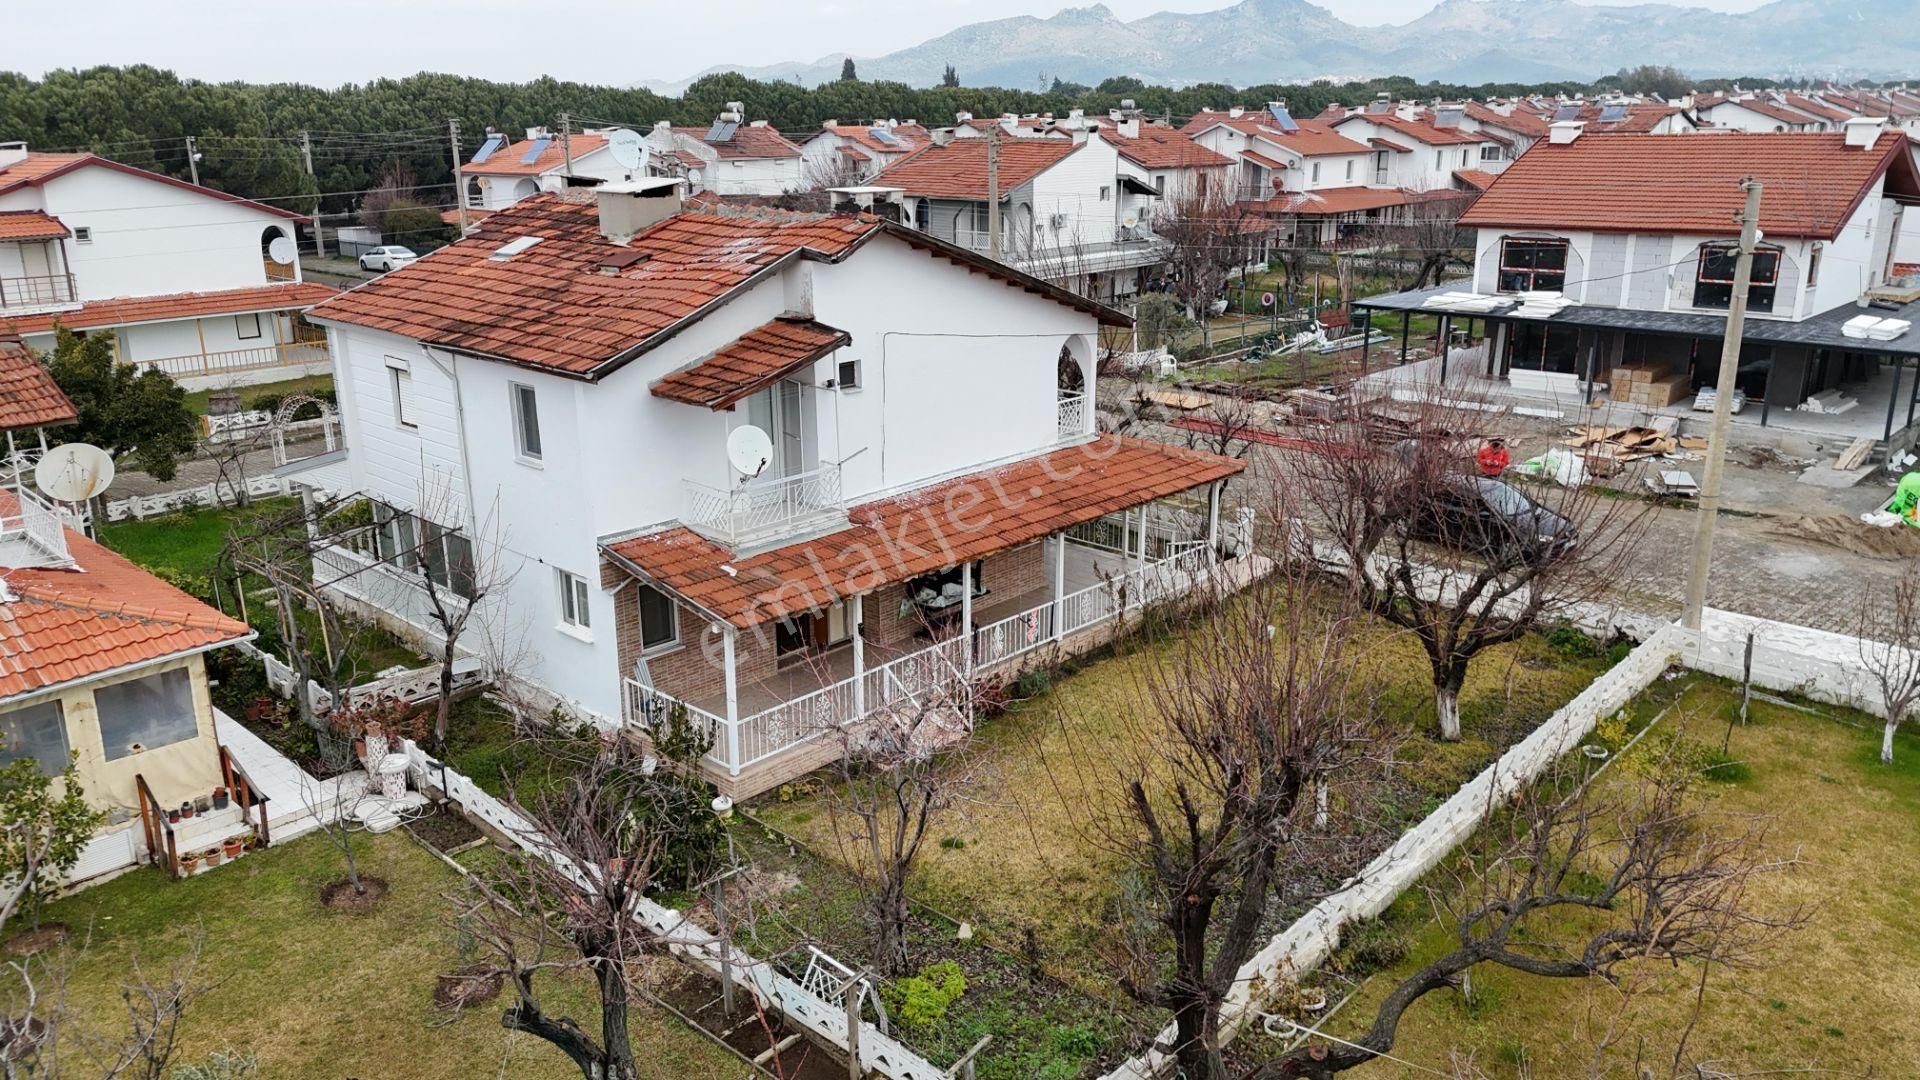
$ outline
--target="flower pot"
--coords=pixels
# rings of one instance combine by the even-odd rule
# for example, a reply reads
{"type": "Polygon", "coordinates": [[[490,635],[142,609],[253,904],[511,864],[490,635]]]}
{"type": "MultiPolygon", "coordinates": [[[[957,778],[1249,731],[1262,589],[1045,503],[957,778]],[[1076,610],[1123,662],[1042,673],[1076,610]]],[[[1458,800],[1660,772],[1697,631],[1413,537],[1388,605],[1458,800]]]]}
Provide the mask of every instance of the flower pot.
{"type": "Polygon", "coordinates": [[[239,837],[232,837],[224,841],[222,845],[222,852],[228,860],[238,859],[244,849],[244,841],[239,837]]]}
{"type": "Polygon", "coordinates": [[[182,802],[179,812],[180,820],[187,820],[192,818],[194,814],[194,809],[191,801],[182,802]]]}
{"type": "Polygon", "coordinates": [[[228,789],[224,787],[215,787],[212,798],[212,805],[215,810],[223,810],[229,807],[230,801],[228,789]]]}
{"type": "Polygon", "coordinates": [[[181,812],[177,809],[170,809],[166,812],[168,824],[176,824],[180,822],[181,818],[181,812]]]}
{"type": "Polygon", "coordinates": [[[210,796],[202,796],[193,800],[194,807],[196,813],[203,814],[209,813],[213,807],[213,803],[210,796]]]}
{"type": "Polygon", "coordinates": [[[190,855],[179,860],[180,864],[181,872],[186,875],[190,875],[194,873],[198,870],[200,861],[198,856],[190,855]]]}
{"type": "Polygon", "coordinates": [[[213,867],[219,865],[222,860],[222,853],[220,849],[214,848],[204,852],[203,857],[208,867],[213,867]]]}

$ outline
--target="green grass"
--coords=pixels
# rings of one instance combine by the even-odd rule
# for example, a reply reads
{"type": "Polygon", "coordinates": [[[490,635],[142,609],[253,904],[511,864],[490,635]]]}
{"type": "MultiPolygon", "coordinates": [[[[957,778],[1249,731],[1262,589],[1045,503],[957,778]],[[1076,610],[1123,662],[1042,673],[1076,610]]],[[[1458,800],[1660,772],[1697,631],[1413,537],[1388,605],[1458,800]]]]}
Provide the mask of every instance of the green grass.
{"type": "MultiPolygon", "coordinates": [[[[206,510],[168,514],[142,521],[129,520],[100,526],[98,533],[101,542],[141,566],[149,569],[164,568],[183,574],[207,575],[216,564],[230,529],[246,512],[234,509],[206,510]]],[[[286,500],[270,500],[256,505],[265,508],[278,508],[287,505],[286,500]]]]}
{"type": "MultiPolygon", "coordinates": [[[[274,382],[234,388],[240,396],[243,407],[250,407],[250,403],[257,397],[268,394],[313,393],[317,391],[333,389],[333,377],[329,374],[321,374],[274,382]]],[[[198,416],[207,413],[210,395],[219,391],[219,387],[187,392],[185,400],[187,407],[198,416]]]]}
{"type": "MultiPolygon", "coordinates": [[[[551,1080],[579,1076],[564,1056],[545,1043],[500,1027],[502,998],[448,1019],[430,1001],[437,975],[461,965],[445,895],[460,888],[459,876],[401,833],[360,837],[362,873],[386,878],[393,890],[371,913],[345,914],[325,910],[316,899],[319,887],[343,875],[339,852],[320,836],[244,856],[239,862],[184,881],[169,881],[158,870],[142,869],[53,904],[46,916],[69,924],[75,937],[53,958],[67,967],[66,1003],[73,1012],[62,1046],[77,1050],[84,1035],[120,1037],[126,1024],[118,992],[133,962],[161,976],[199,940],[202,952],[195,984],[206,989],[184,1014],[178,1063],[196,1061],[223,1047],[248,1048],[258,1054],[261,1080],[339,1080],[344,1077],[456,1080],[499,1076],[551,1080]]],[[[671,1016],[643,1003],[632,1012],[632,1034],[641,1075],[656,1080],[746,1077],[746,1067],[671,1016]]],[[[597,1033],[597,1010],[586,982],[558,974],[540,978],[554,988],[548,1008],[577,1018],[597,1033]]]]}

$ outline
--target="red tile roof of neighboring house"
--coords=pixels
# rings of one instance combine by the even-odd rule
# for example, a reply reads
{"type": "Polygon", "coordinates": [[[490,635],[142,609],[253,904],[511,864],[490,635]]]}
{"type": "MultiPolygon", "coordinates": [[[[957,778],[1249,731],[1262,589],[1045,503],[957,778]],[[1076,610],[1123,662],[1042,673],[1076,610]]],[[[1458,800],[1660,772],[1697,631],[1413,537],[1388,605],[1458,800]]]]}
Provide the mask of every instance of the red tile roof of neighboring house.
{"type": "Polygon", "coordinates": [[[1769,101],[1754,98],[1750,99],[1731,100],[1720,104],[1739,107],[1784,124],[1801,125],[1812,122],[1815,118],[1793,109],[1782,106],[1769,101]]]}
{"type": "MultiPolygon", "coordinates": [[[[5,570],[3,578],[14,599],[0,602],[0,698],[10,698],[249,636],[249,628],[166,583],[117,554],[67,528],[64,538],[76,569],[25,567],[5,570]]],[[[17,495],[0,491],[0,513],[17,513],[17,495]]]]}
{"type": "Polygon", "coordinates": [[[851,124],[837,124],[830,127],[823,127],[823,133],[830,133],[853,141],[868,150],[884,154],[903,154],[931,144],[930,132],[924,126],[917,124],[900,124],[886,130],[895,138],[906,145],[890,145],[872,134],[873,125],[851,124]]]}
{"type": "Polygon", "coordinates": [[[115,161],[89,153],[55,154],[30,152],[25,159],[0,167],[0,196],[27,186],[36,186],[84,167],[99,167],[184,189],[212,198],[240,205],[275,216],[304,223],[308,218],[295,212],[115,161]]]}
{"type": "Polygon", "coordinates": [[[1510,115],[1504,115],[1479,102],[1466,102],[1464,109],[1466,116],[1482,124],[1502,127],[1519,135],[1536,138],[1546,137],[1549,133],[1548,123],[1536,115],[1517,109],[1510,115]]]}
{"type": "Polygon", "coordinates": [[[1411,120],[1393,113],[1367,113],[1348,118],[1333,125],[1336,131],[1344,124],[1353,121],[1364,120],[1429,146],[1471,144],[1481,141],[1478,136],[1453,128],[1437,128],[1427,121],[1411,120]]]}
{"type": "Polygon", "coordinates": [[[807,214],[763,209],[689,209],[664,219],[619,246],[604,239],[593,197],[542,193],[489,216],[471,235],[416,262],[341,294],[311,311],[310,317],[390,331],[432,345],[595,380],[686,327],[741,286],[789,258],[836,262],[875,233],[884,232],[914,246],[1119,325],[1127,319],[1103,305],[907,228],[864,216],[807,214]],[[494,259],[494,253],[510,241],[531,236],[541,241],[511,258],[494,259]]]}
{"type": "Polygon", "coordinates": [[[0,430],[13,430],[65,424],[77,420],[77,412],[37,354],[16,338],[0,337],[0,430]]]}
{"type": "Polygon", "coordinates": [[[1396,188],[1375,188],[1355,186],[1289,193],[1253,204],[1258,211],[1313,216],[1363,211],[1409,204],[1417,200],[1407,191],[1396,188]]]}
{"type": "Polygon", "coordinates": [[[1398,153],[1412,153],[1411,148],[1400,143],[1378,137],[1371,137],[1368,142],[1371,148],[1387,150],[1398,153]]]}
{"type": "MultiPolygon", "coordinates": [[[[440,218],[445,225],[459,225],[461,218],[460,210],[456,208],[440,211],[440,218]]],[[[470,225],[482,219],[494,211],[471,207],[466,210],[466,218],[470,225]]]]}
{"type": "Polygon", "coordinates": [[[1104,434],[1087,444],[1057,450],[851,508],[848,527],[824,536],[738,558],[730,551],[683,526],[606,544],[603,549],[652,581],[735,626],[746,627],[809,610],[1011,548],[1130,507],[1230,477],[1245,468],[1241,461],[1149,441],[1104,434]]]}
{"type": "Polygon", "coordinates": [[[1459,222],[1464,227],[1516,227],[1627,232],[1737,234],[1735,219],[1744,202],[1740,179],[1752,175],[1764,184],[1761,228],[1770,235],[1834,239],[1880,176],[1888,175],[1888,190],[1920,197],[1920,185],[1904,136],[1884,135],[1869,149],[1846,147],[1844,133],[1728,133],[1686,138],[1650,135],[1582,137],[1565,144],[1538,142],[1504,171],[1459,222]]]}
{"type": "Polygon", "coordinates": [[[1588,104],[1573,118],[1585,124],[1587,133],[1624,133],[1628,134],[1653,132],[1663,121],[1682,112],[1679,108],[1662,104],[1640,103],[1628,103],[1626,118],[1614,121],[1601,121],[1606,106],[1602,104],[1588,104]]]}
{"type": "Polygon", "coordinates": [[[1454,171],[1452,175],[1456,181],[1463,183],[1477,191],[1485,191],[1497,177],[1493,174],[1479,169],[1460,169],[1454,171]]]}
{"type": "Polygon", "coordinates": [[[1843,121],[1851,117],[1851,113],[1804,95],[1787,94],[1787,102],[1794,108],[1829,121],[1843,121]]]}
{"type": "Polygon", "coordinates": [[[304,309],[339,294],[337,289],[317,283],[299,282],[202,293],[184,293],[87,301],[75,310],[9,317],[0,314],[0,332],[24,335],[50,332],[56,324],[74,330],[248,312],[304,309]]]}
{"type": "MultiPolygon", "coordinates": [[[[488,156],[487,160],[477,164],[469,162],[462,168],[466,176],[536,176],[565,167],[569,149],[557,135],[551,138],[547,147],[530,163],[522,160],[532,145],[526,141],[505,143],[488,156]]],[[[578,134],[570,137],[570,154],[577,160],[604,147],[608,141],[607,136],[578,134]]]]}
{"type": "Polygon", "coordinates": [[[71,234],[67,227],[56,218],[37,210],[20,210],[16,211],[0,211],[0,241],[26,241],[65,238],[71,234]]]}
{"type": "Polygon", "coordinates": [[[743,124],[737,127],[731,139],[724,141],[708,141],[704,137],[709,127],[677,126],[672,129],[675,133],[695,139],[714,150],[720,159],[796,158],[802,155],[800,147],[788,140],[772,127],[743,124]]]}
{"type": "Polygon", "coordinates": [[[716,410],[731,409],[737,402],[810,365],[852,340],[845,332],[809,319],[781,319],[765,323],[689,367],[672,373],[652,383],[651,391],[655,396],[716,410]]]}
{"type": "Polygon", "coordinates": [[[1103,134],[1115,147],[1121,156],[1147,169],[1210,168],[1233,165],[1232,159],[1197,144],[1188,136],[1165,129],[1151,129],[1142,127],[1139,137],[1130,138],[1114,133],[1103,134]]]}
{"type": "MultiPolygon", "coordinates": [[[[945,146],[929,146],[894,163],[877,174],[872,184],[902,188],[908,195],[982,200],[987,197],[987,138],[959,139],[945,146]]],[[[1017,138],[998,142],[998,177],[1000,190],[1003,196],[1078,150],[1083,144],[1063,139],[1017,138]]]]}
{"type": "Polygon", "coordinates": [[[1362,144],[1338,133],[1328,124],[1320,120],[1296,120],[1295,130],[1282,130],[1268,111],[1255,109],[1235,118],[1226,113],[1201,113],[1196,115],[1180,130],[1191,137],[1217,125],[1223,125],[1306,157],[1365,153],[1367,148],[1362,144]]]}

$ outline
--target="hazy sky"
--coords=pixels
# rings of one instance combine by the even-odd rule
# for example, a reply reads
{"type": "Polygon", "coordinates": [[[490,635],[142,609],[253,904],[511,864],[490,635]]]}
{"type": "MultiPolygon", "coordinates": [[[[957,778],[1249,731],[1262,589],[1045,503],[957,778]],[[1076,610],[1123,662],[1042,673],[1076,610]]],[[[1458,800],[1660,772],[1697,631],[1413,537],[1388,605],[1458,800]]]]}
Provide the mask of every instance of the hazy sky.
{"type": "MultiPolygon", "coordinates": [[[[1050,15],[1064,5],[1055,0],[712,0],[396,0],[329,0],[324,5],[267,0],[77,0],[65,3],[18,1],[0,5],[0,40],[33,42],[31,49],[5,50],[0,67],[38,75],[51,68],[144,62],[202,79],[293,80],[324,85],[433,70],[520,81],[543,74],[579,81],[623,85],[647,79],[681,78],[717,64],[753,65],[813,58],[840,51],[873,56],[910,46],[966,23],[1021,14],[1050,15]]],[[[1343,18],[1359,23],[1403,22],[1433,7],[1435,0],[1317,0],[1343,18]]],[[[1108,0],[1108,6],[1124,20],[1162,10],[1200,11],[1226,6],[1233,0],[1108,0]]],[[[1757,7],[1765,0],[1690,0],[1695,5],[1736,12],[1757,7]]]]}

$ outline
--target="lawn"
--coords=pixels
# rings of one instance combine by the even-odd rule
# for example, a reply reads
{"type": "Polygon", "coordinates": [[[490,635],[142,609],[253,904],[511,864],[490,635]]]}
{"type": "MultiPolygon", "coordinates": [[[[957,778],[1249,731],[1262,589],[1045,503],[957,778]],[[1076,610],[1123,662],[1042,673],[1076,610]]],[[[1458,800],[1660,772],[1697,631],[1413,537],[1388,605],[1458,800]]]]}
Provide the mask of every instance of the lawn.
{"type": "MultiPolygon", "coordinates": [[[[333,379],[331,374],[320,374],[262,384],[233,388],[240,396],[243,408],[255,408],[254,400],[267,395],[283,396],[298,393],[316,394],[333,389],[333,379]]],[[[207,412],[210,395],[219,391],[219,387],[187,392],[184,403],[194,414],[203,415],[207,412]]]]}
{"type": "MultiPolygon", "coordinates": [[[[64,1046],[78,1049],[77,1034],[119,1035],[126,1020],[117,993],[132,962],[161,974],[199,940],[202,952],[195,984],[206,990],[185,1012],[177,1063],[196,1061],[223,1047],[252,1049],[259,1057],[258,1077],[280,1080],[337,1080],[348,1077],[460,1080],[493,1076],[553,1080],[579,1075],[563,1055],[544,1042],[501,1028],[499,1000],[450,1017],[431,1003],[437,975],[460,965],[455,933],[446,925],[446,894],[459,887],[458,874],[400,832],[362,837],[361,871],[386,878],[393,891],[369,914],[346,914],[325,910],[316,890],[343,874],[339,853],[318,836],[244,856],[239,862],[184,881],[173,882],[149,867],[52,904],[47,917],[68,923],[75,935],[60,958],[70,967],[65,997],[74,1014],[64,1046]]],[[[661,1080],[746,1077],[750,1070],[672,1016],[642,1002],[630,1018],[641,1076],[661,1080]]],[[[548,1006],[597,1027],[597,1011],[586,983],[569,981],[548,1006]]]]}
{"type": "MultiPolygon", "coordinates": [[[[1711,972],[1700,1021],[1687,1046],[1689,1057],[1732,1075],[1811,1071],[1835,1075],[1920,1075],[1920,1036],[1910,1020],[1920,1009],[1920,942],[1912,933],[1920,908],[1920,733],[1901,734],[1892,767],[1878,763],[1879,727],[1872,719],[1819,705],[1819,715],[1762,701],[1753,705],[1750,724],[1732,733],[1731,752],[1752,774],[1736,783],[1710,785],[1713,815],[1776,815],[1768,850],[1804,861],[1789,874],[1764,876],[1749,901],[1750,909],[1776,913],[1803,906],[1813,919],[1776,945],[1761,971],[1711,972]]],[[[1446,991],[1418,1001],[1406,1018],[1393,1054],[1411,1065],[1381,1062],[1354,1072],[1357,1077],[1415,1077],[1419,1068],[1447,1069],[1451,1055],[1469,1055],[1494,1077],[1588,1075],[1597,1027],[1615,1011],[1618,995],[1603,982],[1543,979],[1496,967],[1474,972],[1475,1002],[1446,991]]],[[[1658,994],[1636,1000],[1628,1049],[1615,1048],[1610,1075],[1628,1075],[1627,1062],[1642,1037],[1647,1060],[1670,1063],[1700,978],[1697,965],[1658,972],[1658,994]]],[[[1369,980],[1331,1030],[1352,1037],[1396,979],[1449,948],[1450,928],[1425,918],[1433,908],[1416,891],[1395,907],[1415,941],[1408,958],[1369,980]]],[[[1674,704],[1663,725],[1691,716],[1689,737],[1716,744],[1724,729],[1719,718],[1738,691],[1719,680],[1690,675],[1648,691],[1636,708],[1674,704]]]]}

